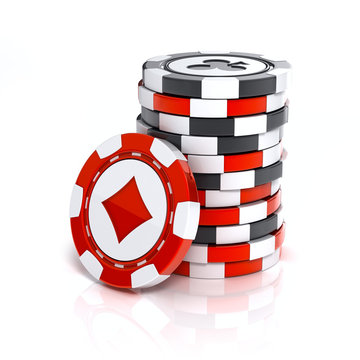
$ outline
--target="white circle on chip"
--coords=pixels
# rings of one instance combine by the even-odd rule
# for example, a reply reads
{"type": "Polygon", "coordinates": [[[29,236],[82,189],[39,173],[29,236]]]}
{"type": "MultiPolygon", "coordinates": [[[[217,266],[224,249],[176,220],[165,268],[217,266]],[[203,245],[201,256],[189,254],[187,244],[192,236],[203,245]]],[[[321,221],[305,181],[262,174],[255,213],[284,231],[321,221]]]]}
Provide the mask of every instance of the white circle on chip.
{"type": "MultiPolygon", "coordinates": [[[[142,161],[133,159],[126,159],[115,163],[105,170],[98,179],[93,189],[89,203],[89,218],[90,230],[96,243],[103,252],[108,256],[119,261],[132,261],[146,254],[156,243],[163,230],[167,214],[167,196],[161,180],[157,173],[148,165],[142,161]],[[124,238],[119,240],[110,216],[103,203],[105,201],[123,189],[134,177],[140,195],[139,199],[129,199],[133,201],[138,201],[141,207],[146,207],[150,215],[145,221],[127,234],[124,238]]],[[[128,221],[125,217],[123,221],[128,221]]]]}
{"type": "Polygon", "coordinates": [[[167,64],[168,68],[176,72],[189,75],[223,77],[230,76],[240,76],[253,74],[265,71],[268,69],[268,65],[261,61],[260,60],[237,56],[224,56],[214,55],[212,56],[196,56],[184,58],[172,61],[167,64]]]}

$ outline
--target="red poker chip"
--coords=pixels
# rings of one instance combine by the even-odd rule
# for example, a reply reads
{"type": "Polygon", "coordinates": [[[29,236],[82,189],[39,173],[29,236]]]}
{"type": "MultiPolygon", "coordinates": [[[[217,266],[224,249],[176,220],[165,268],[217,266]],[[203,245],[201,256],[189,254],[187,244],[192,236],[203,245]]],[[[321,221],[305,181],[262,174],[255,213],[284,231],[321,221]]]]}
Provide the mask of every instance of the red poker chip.
{"type": "Polygon", "coordinates": [[[245,275],[267,270],[279,262],[282,248],[280,246],[274,253],[259,259],[243,261],[233,262],[205,263],[207,264],[194,263],[183,261],[174,272],[174,274],[186,276],[199,279],[222,279],[230,277],[245,275]]]}
{"type": "Polygon", "coordinates": [[[237,99],[200,99],[185,97],[179,97],[161,94],[150,90],[144,86],[141,80],[138,84],[138,97],[141,105],[149,110],[153,110],[165,113],[194,117],[225,118],[235,116],[243,116],[264,113],[268,113],[279,109],[285,105],[288,95],[284,92],[262,96],[237,99]]]}
{"type": "Polygon", "coordinates": [[[123,288],[132,288],[152,286],[166,279],[181,262],[188,250],[197,232],[200,208],[195,181],[185,157],[172,145],[165,141],[141,134],[126,134],[113,137],[99,146],[86,162],[79,175],[73,191],[70,210],[71,225],[74,242],[82,263],[92,276],[110,285],[123,288]]]}
{"type": "Polygon", "coordinates": [[[258,201],[233,207],[217,208],[201,208],[199,225],[204,226],[228,225],[245,224],[250,223],[264,219],[276,211],[281,206],[281,189],[279,189],[275,195],[266,198],[258,201]]]}
{"type": "Polygon", "coordinates": [[[280,178],[271,182],[251,188],[244,189],[238,190],[198,190],[199,195],[200,205],[208,208],[236,206],[242,204],[257,201],[273,195],[280,189],[280,178]]]}

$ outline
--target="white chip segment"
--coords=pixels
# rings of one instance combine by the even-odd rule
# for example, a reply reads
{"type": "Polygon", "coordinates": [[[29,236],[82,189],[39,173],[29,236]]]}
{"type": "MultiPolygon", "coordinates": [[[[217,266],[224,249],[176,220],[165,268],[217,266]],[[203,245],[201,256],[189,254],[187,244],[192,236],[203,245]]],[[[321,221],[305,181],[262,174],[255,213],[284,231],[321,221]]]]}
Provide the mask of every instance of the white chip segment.
{"type": "Polygon", "coordinates": [[[237,78],[227,77],[210,77],[208,78],[204,78],[201,83],[202,87],[202,98],[217,99],[234,99],[239,97],[239,84],[237,78]]]}
{"type": "Polygon", "coordinates": [[[259,201],[247,204],[240,205],[239,208],[239,216],[240,216],[239,220],[239,224],[243,224],[250,223],[256,221],[258,221],[267,217],[267,201],[261,200],[259,200],[259,201]]]}
{"type": "Polygon", "coordinates": [[[211,263],[207,264],[191,263],[190,266],[190,277],[198,277],[206,279],[206,278],[211,279],[221,279],[225,277],[225,264],[223,263],[211,263]]]}
{"type": "Polygon", "coordinates": [[[225,173],[224,173],[220,175],[220,186],[221,190],[226,190],[239,189],[250,188],[255,186],[255,170],[250,170],[246,171],[225,173]]]}
{"type": "Polygon", "coordinates": [[[275,163],[276,162],[281,158],[282,148],[282,144],[279,142],[277,145],[267,149],[263,150],[263,162],[262,166],[265,167],[275,163]]]}
{"type": "Polygon", "coordinates": [[[121,135],[116,135],[106,141],[99,146],[96,150],[98,154],[100,159],[102,159],[111,155],[122,147],[122,142],[121,135]]]}
{"type": "Polygon", "coordinates": [[[138,89],[138,91],[139,101],[141,105],[151,110],[154,110],[154,106],[153,97],[154,93],[143,86],[139,86],[138,89]]]}
{"type": "Polygon", "coordinates": [[[222,207],[233,206],[237,204],[241,203],[240,192],[241,194],[240,190],[231,190],[227,191],[215,190],[206,190],[205,205],[207,207],[216,207],[220,206],[222,207]]]}
{"type": "Polygon", "coordinates": [[[77,217],[79,216],[81,208],[83,197],[83,189],[82,187],[75,184],[73,188],[70,205],[70,218],[77,217]]]}
{"type": "Polygon", "coordinates": [[[167,140],[159,139],[155,139],[162,143],[166,145],[171,150],[173,154],[176,158],[178,160],[182,160],[187,162],[187,160],[186,158],[180,150],[174,145],[168,141],[167,140]]]}
{"type": "Polygon", "coordinates": [[[284,106],[285,102],[287,99],[287,93],[285,92],[281,92],[275,94],[267,95],[267,103],[266,112],[271,112],[276,110],[284,106]]]}
{"type": "Polygon", "coordinates": [[[259,239],[251,240],[250,243],[250,260],[251,260],[267,256],[275,251],[275,236],[271,235],[269,235],[259,239]]]}
{"type": "Polygon", "coordinates": [[[151,152],[158,161],[167,168],[173,164],[177,159],[176,153],[168,151],[167,152],[168,147],[167,144],[155,138],[151,146],[150,150],[151,152]]]}
{"type": "Polygon", "coordinates": [[[176,115],[171,115],[163,113],[159,113],[159,128],[163,131],[179,134],[183,134],[188,135],[190,134],[189,121],[189,117],[180,116],[176,115]]]}
{"type": "Polygon", "coordinates": [[[281,205],[280,208],[275,212],[277,215],[277,228],[281,228],[280,227],[283,223],[284,222],[284,218],[283,209],[281,205]]]}
{"type": "Polygon", "coordinates": [[[200,204],[198,203],[187,201],[189,202],[183,202],[178,204],[175,211],[173,229],[173,233],[181,238],[186,239],[192,240],[195,238],[199,222],[200,210],[200,204]]]}
{"type": "Polygon", "coordinates": [[[216,173],[222,173],[224,170],[224,156],[222,155],[215,156],[197,155],[196,156],[192,155],[188,155],[188,162],[190,167],[194,173],[205,173],[209,174],[216,173]]]}
{"type": "Polygon", "coordinates": [[[155,285],[163,281],[170,276],[166,275],[160,275],[157,270],[154,264],[151,264],[146,266],[142,267],[135,271],[131,274],[131,282],[132,288],[146,287],[150,287],[155,285]]]}
{"type": "Polygon", "coordinates": [[[283,92],[288,89],[289,85],[290,85],[289,82],[291,78],[291,72],[289,69],[285,69],[277,68],[278,69],[273,69],[268,72],[270,74],[276,76],[276,88],[278,92],[283,92]]]}
{"type": "Polygon", "coordinates": [[[207,263],[208,259],[208,247],[205,245],[201,245],[193,244],[190,248],[186,255],[185,254],[184,261],[186,261],[196,263],[207,263]]]}
{"type": "Polygon", "coordinates": [[[243,224],[245,225],[224,226],[220,226],[216,227],[216,240],[217,244],[221,244],[222,245],[238,243],[242,242],[246,242],[250,240],[250,228],[251,230],[250,224],[243,224]]]}
{"type": "Polygon", "coordinates": [[[280,248],[278,248],[275,252],[263,258],[262,266],[262,270],[266,270],[273,266],[279,261],[280,257],[280,248]]]}
{"type": "Polygon", "coordinates": [[[282,136],[282,128],[284,127],[279,127],[268,132],[260,134],[258,138],[258,149],[264,149],[269,148],[273,146],[281,140],[282,136]]]}
{"type": "Polygon", "coordinates": [[[267,114],[261,114],[261,115],[238,117],[234,118],[234,136],[243,136],[255,134],[265,133],[267,130],[267,114]]]}
{"type": "Polygon", "coordinates": [[[152,85],[152,90],[162,93],[163,92],[162,81],[163,76],[164,76],[170,73],[169,72],[165,70],[161,69],[145,69],[143,73],[144,79],[143,78],[144,83],[151,83],[152,85]]]}
{"type": "Polygon", "coordinates": [[[201,99],[190,99],[190,117],[214,117],[227,118],[227,100],[217,100],[211,99],[213,100],[201,99]]]}
{"type": "Polygon", "coordinates": [[[271,184],[271,195],[275,194],[280,188],[281,184],[281,178],[274,180],[271,184]]]}
{"type": "Polygon", "coordinates": [[[216,155],[218,150],[218,143],[216,137],[205,137],[185,136],[181,136],[181,144],[182,152],[185,153],[204,155],[216,155]]]}
{"type": "Polygon", "coordinates": [[[80,260],[83,265],[86,269],[95,279],[99,280],[103,270],[103,268],[101,264],[97,259],[90,251],[87,250],[80,256],[80,260]]]}

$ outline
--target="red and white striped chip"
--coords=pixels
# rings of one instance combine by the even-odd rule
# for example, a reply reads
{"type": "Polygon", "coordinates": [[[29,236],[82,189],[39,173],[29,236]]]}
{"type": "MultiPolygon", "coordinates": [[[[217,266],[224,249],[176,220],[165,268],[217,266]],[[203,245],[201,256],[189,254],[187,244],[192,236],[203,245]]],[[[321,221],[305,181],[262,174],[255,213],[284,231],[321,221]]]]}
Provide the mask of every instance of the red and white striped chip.
{"type": "Polygon", "coordinates": [[[139,82],[138,93],[139,101],[142,106],[150,110],[154,110],[166,113],[195,117],[224,118],[234,116],[242,116],[254,114],[266,113],[274,111],[284,106],[286,102],[287,98],[286,92],[281,92],[274,94],[263,96],[238,99],[204,99],[180,97],[171,96],[157,93],[146,88],[142,85],[142,81],[139,82]]]}
{"type": "Polygon", "coordinates": [[[259,168],[266,167],[278,162],[281,158],[283,149],[282,148],[282,143],[280,142],[274,146],[261,151],[230,155],[218,155],[214,156],[208,155],[186,155],[190,167],[194,173],[217,174],[231,172],[235,172],[259,168]]]}
{"type": "Polygon", "coordinates": [[[280,189],[281,182],[279,178],[269,183],[251,188],[238,190],[198,190],[199,196],[200,205],[204,207],[212,208],[217,207],[222,207],[237,206],[243,204],[260,200],[273,195],[280,189]]]}
{"type": "Polygon", "coordinates": [[[205,226],[220,225],[230,225],[250,223],[264,219],[269,215],[275,212],[280,207],[281,201],[281,188],[276,194],[263,200],[237,206],[238,207],[216,208],[201,208],[199,225],[205,226]]]}
{"type": "Polygon", "coordinates": [[[265,257],[254,260],[225,263],[206,263],[208,264],[192,263],[183,261],[173,273],[176,274],[186,276],[193,278],[206,279],[221,279],[229,277],[240,276],[266,270],[278,263],[281,255],[281,248],[278,248],[275,252],[265,257]]]}

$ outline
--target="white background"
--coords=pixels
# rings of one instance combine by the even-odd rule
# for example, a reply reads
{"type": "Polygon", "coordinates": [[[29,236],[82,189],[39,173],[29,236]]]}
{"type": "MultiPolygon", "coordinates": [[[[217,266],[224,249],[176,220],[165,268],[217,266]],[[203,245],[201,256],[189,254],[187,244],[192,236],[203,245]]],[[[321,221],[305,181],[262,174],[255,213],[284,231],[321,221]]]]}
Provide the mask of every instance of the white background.
{"type": "MultiPolygon", "coordinates": [[[[108,355],[118,358],[171,358],[183,354],[197,358],[239,357],[276,359],[328,357],[333,356],[354,358],[359,355],[359,205],[359,83],[359,23],[357,1],[191,1],[13,1],[0,1],[0,48],[1,250],[0,255],[1,277],[1,339],[0,354],[3,359],[39,358],[67,358],[98,359],[108,355]],[[237,340],[224,332],[209,329],[205,340],[189,340],[195,331],[191,325],[178,327],[175,319],[167,315],[174,308],[155,305],[160,290],[155,289],[134,298],[130,293],[106,289],[108,301],[90,303],[89,307],[79,305],[79,300],[93,283],[80,265],[72,242],[68,216],[68,208],[72,186],[83,163],[98,144],[115,134],[135,131],[135,120],[140,108],[137,101],[137,83],[141,76],[141,64],[149,57],[170,53],[196,50],[224,50],[258,52],[285,58],[293,64],[294,78],[291,94],[290,121],[286,129],[287,158],[283,185],[287,232],[282,264],[282,288],[277,296],[273,313],[256,324],[239,324],[241,337],[237,340]],[[143,310],[134,311],[139,300],[143,310]],[[176,330],[167,332],[165,324],[176,330]],[[148,331],[155,334],[149,341],[148,331]]],[[[87,291],[98,294],[96,286],[87,291]]],[[[228,312],[225,305],[219,312],[228,312]]]]}

